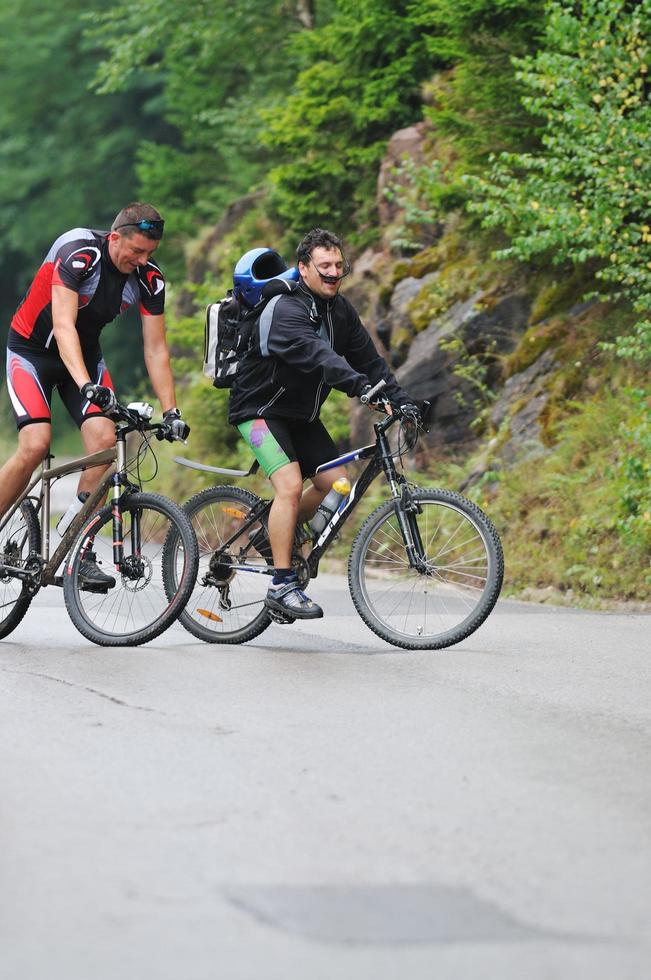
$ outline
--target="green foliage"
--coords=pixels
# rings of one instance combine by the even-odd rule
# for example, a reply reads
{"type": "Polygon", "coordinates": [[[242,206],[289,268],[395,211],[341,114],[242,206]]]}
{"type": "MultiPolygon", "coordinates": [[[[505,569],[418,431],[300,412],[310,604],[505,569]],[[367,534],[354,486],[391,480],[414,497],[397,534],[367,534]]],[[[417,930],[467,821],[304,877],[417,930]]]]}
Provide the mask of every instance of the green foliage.
{"type": "Polygon", "coordinates": [[[445,181],[442,162],[435,160],[428,166],[417,166],[411,157],[407,157],[394,168],[391,181],[385,191],[385,198],[397,208],[400,215],[399,223],[390,241],[392,248],[403,254],[421,251],[426,247],[441,210],[441,202],[447,188],[445,181]]]}
{"type": "MultiPolygon", "coordinates": [[[[156,109],[157,83],[134,74],[124,94],[101,97],[92,94],[88,87],[96,69],[98,49],[83,36],[83,14],[102,9],[98,0],[73,0],[62,9],[33,0],[18,0],[0,5],[0,211],[3,217],[0,252],[3,274],[3,291],[0,304],[4,329],[51,242],[64,231],[75,226],[107,227],[119,209],[138,194],[134,165],[137,142],[144,135],[153,135],[164,129],[156,109]]],[[[123,381],[134,385],[142,372],[142,358],[137,356],[140,328],[112,332],[106,335],[107,358],[111,366],[122,357],[123,381]]]]}
{"type": "Polygon", "coordinates": [[[433,63],[447,69],[426,80],[423,86],[424,116],[430,122],[428,142],[424,146],[426,163],[416,166],[413,160],[405,159],[396,169],[393,182],[386,194],[400,208],[401,220],[391,242],[393,248],[408,253],[427,244],[442,219],[450,212],[463,207],[471,196],[464,175],[484,171],[489,155],[501,151],[529,148],[537,144],[537,121],[522,104],[524,85],[516,80],[512,57],[534,51],[544,23],[543,0],[525,3],[514,0],[461,0],[432,0],[427,6],[429,34],[426,41],[433,63]]]}
{"type": "Polygon", "coordinates": [[[139,173],[144,195],[165,197],[169,223],[179,232],[189,234],[198,221],[218,215],[233,198],[248,191],[263,173],[268,157],[259,144],[260,110],[276,105],[290,85],[296,68],[289,46],[291,36],[302,29],[296,10],[284,0],[250,0],[246,4],[215,0],[190,5],[182,0],[143,0],[137,5],[119,2],[96,19],[91,33],[109,54],[98,68],[97,83],[100,91],[121,91],[140,70],[160,79],[164,89],[166,119],[175,128],[163,139],[140,148],[139,173]]]}
{"type": "Polygon", "coordinates": [[[460,405],[464,406],[470,402],[478,414],[475,420],[475,428],[480,427],[484,421],[481,414],[497,397],[493,387],[489,383],[490,368],[496,357],[496,342],[492,340],[485,351],[471,351],[460,335],[441,340],[439,346],[453,357],[452,373],[464,383],[464,390],[457,391],[455,395],[460,405]],[[465,393],[472,391],[472,395],[465,393]]]}
{"type": "Polygon", "coordinates": [[[557,442],[552,453],[501,471],[494,470],[469,492],[489,513],[501,532],[507,559],[508,578],[507,587],[511,592],[528,587],[552,587],[577,597],[648,599],[651,595],[651,503],[648,459],[651,446],[651,418],[648,402],[639,390],[626,386],[566,406],[566,417],[557,429],[557,442]]]}
{"type": "MultiPolygon", "coordinates": [[[[551,255],[553,262],[597,263],[597,275],[614,295],[629,298],[638,312],[646,315],[651,307],[651,227],[649,220],[651,173],[651,111],[648,80],[651,27],[651,0],[632,4],[626,0],[555,0],[549,4],[544,50],[518,61],[518,77],[530,93],[523,101],[528,110],[544,121],[542,148],[537,152],[500,153],[487,177],[470,179],[470,186],[480,198],[470,208],[480,214],[487,227],[503,226],[512,243],[499,254],[526,260],[538,254],[551,255]]],[[[643,319],[634,335],[619,342],[620,353],[645,359],[651,356],[651,322],[643,319]]]]}
{"type": "Polygon", "coordinates": [[[634,543],[638,541],[647,542],[651,551],[651,400],[647,392],[640,389],[631,389],[626,392],[632,407],[631,417],[620,425],[620,435],[623,445],[622,459],[620,465],[620,516],[618,526],[627,541],[634,543]]]}
{"type": "Polygon", "coordinates": [[[521,149],[535,138],[535,122],[521,104],[522,87],[516,81],[512,58],[535,51],[544,26],[544,0],[440,0],[431,0],[427,7],[434,12],[434,29],[427,42],[432,58],[454,70],[435,79],[426,92],[431,105],[426,111],[437,134],[442,133],[454,140],[454,149],[458,164],[457,172],[484,165],[488,153],[509,149],[521,149]]]}
{"type": "Polygon", "coordinates": [[[263,113],[267,126],[261,138],[280,160],[270,173],[274,189],[273,202],[281,219],[298,234],[316,224],[331,225],[344,233],[353,230],[360,241],[372,234],[369,226],[372,221],[377,174],[389,135],[421,117],[420,85],[438,64],[428,51],[427,38],[434,20],[434,9],[428,0],[338,0],[330,23],[297,37],[293,48],[302,67],[294,83],[293,90],[276,111],[263,113]]]}
{"type": "Polygon", "coordinates": [[[134,76],[126,96],[98,98],[87,90],[97,64],[97,48],[85,41],[80,24],[82,13],[99,2],[74,0],[66,7],[66,15],[35,0],[18,0],[12,6],[0,5],[0,83],[3,95],[0,105],[0,205],[3,215],[3,234],[0,244],[0,259],[8,252],[31,256],[38,253],[66,228],[93,222],[98,228],[113,218],[117,210],[137,193],[133,167],[138,134],[152,133],[160,124],[151,104],[156,92],[151,82],[134,76]]]}

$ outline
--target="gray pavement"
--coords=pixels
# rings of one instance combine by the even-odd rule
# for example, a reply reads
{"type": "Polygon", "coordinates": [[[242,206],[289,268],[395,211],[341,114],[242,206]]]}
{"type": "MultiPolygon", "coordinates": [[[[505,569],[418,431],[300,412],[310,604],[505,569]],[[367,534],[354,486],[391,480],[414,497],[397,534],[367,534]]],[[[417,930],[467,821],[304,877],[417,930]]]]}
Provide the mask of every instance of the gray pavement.
{"type": "Polygon", "coordinates": [[[273,626],[252,644],[231,648],[201,644],[177,626],[146,648],[108,650],[89,645],[69,624],[59,592],[49,588],[38,596],[24,623],[0,645],[0,976],[9,980],[213,980],[385,980],[531,978],[535,980],[643,980],[651,971],[651,828],[649,668],[651,618],[501,603],[483,627],[459,646],[435,653],[400,653],[370,633],[353,611],[342,577],[324,576],[311,589],[326,611],[325,619],[311,625],[273,626]]]}

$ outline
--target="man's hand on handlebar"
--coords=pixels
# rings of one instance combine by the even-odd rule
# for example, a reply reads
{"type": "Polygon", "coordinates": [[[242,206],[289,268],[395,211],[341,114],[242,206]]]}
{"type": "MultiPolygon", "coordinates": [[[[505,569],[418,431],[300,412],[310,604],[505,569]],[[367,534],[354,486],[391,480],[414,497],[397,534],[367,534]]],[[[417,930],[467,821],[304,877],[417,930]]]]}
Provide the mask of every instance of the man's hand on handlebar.
{"type": "Polygon", "coordinates": [[[185,441],[188,437],[190,433],[190,427],[183,419],[179,409],[175,407],[170,409],[163,413],[163,419],[169,431],[164,437],[169,439],[169,441],[185,441]]]}
{"type": "Polygon", "coordinates": [[[408,402],[399,406],[399,410],[403,420],[407,422],[411,422],[419,428],[423,428],[423,420],[421,412],[418,406],[414,403],[408,402]]]}
{"type": "Polygon", "coordinates": [[[376,385],[366,384],[360,394],[360,401],[371,410],[383,411],[387,414],[392,414],[392,407],[388,397],[380,391],[385,385],[383,380],[376,385]]]}
{"type": "Polygon", "coordinates": [[[107,386],[88,382],[81,386],[80,391],[81,395],[90,402],[98,407],[105,413],[109,413],[117,407],[118,403],[115,394],[112,389],[107,386]]]}

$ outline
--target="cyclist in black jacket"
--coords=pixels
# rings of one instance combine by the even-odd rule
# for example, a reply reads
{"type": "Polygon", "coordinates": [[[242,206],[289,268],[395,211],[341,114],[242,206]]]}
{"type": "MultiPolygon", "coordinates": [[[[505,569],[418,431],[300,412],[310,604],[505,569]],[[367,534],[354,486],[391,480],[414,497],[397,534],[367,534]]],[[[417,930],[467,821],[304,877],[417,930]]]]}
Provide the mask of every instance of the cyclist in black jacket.
{"type": "Polygon", "coordinates": [[[275,494],[268,526],[275,571],[266,601],[268,607],[294,618],[307,619],[322,617],[322,609],[301,591],[290,563],[296,525],[311,518],[335,481],[345,476],[344,466],[314,475],[319,465],[337,456],[337,450],[318,414],[332,387],[345,392],[351,397],[359,396],[383,378],[386,399],[399,405],[414,404],[411,398],[397,383],[384,359],[380,356],[352,304],[339,293],[341,282],[349,270],[343,255],[341,241],[331,232],[317,228],[307,233],[296,250],[300,280],[296,290],[273,297],[265,307],[255,327],[252,344],[238,369],[230,396],[229,421],[237,427],[273,484],[275,494]],[[303,479],[310,477],[312,485],[303,493],[303,479]]]}

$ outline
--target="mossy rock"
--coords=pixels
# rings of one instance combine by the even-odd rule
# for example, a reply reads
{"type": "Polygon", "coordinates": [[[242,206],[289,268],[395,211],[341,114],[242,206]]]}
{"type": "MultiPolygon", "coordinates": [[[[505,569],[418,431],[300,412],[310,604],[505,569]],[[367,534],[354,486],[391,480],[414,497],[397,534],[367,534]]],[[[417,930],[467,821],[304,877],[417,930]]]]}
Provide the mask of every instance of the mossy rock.
{"type": "Polygon", "coordinates": [[[567,335],[567,322],[559,318],[530,328],[525,332],[515,350],[504,360],[504,377],[509,378],[524,371],[539,358],[542,353],[553,345],[558,345],[567,335]]]}
{"type": "Polygon", "coordinates": [[[412,333],[405,327],[400,327],[392,334],[391,343],[392,349],[399,351],[401,348],[408,347],[412,339],[412,333]]]}
{"type": "Polygon", "coordinates": [[[440,281],[429,281],[411,302],[408,307],[408,315],[414,327],[414,332],[418,333],[427,328],[433,319],[450,307],[451,301],[445,289],[441,285],[440,281]]]}
{"type": "Polygon", "coordinates": [[[534,325],[581,301],[593,283],[593,277],[587,274],[583,268],[579,268],[562,276],[558,274],[553,280],[543,281],[533,299],[529,323],[534,325]]]}
{"type": "Polygon", "coordinates": [[[427,274],[440,268],[442,261],[440,246],[436,245],[427,248],[413,256],[410,263],[411,267],[410,275],[416,278],[421,278],[427,274]]]}

